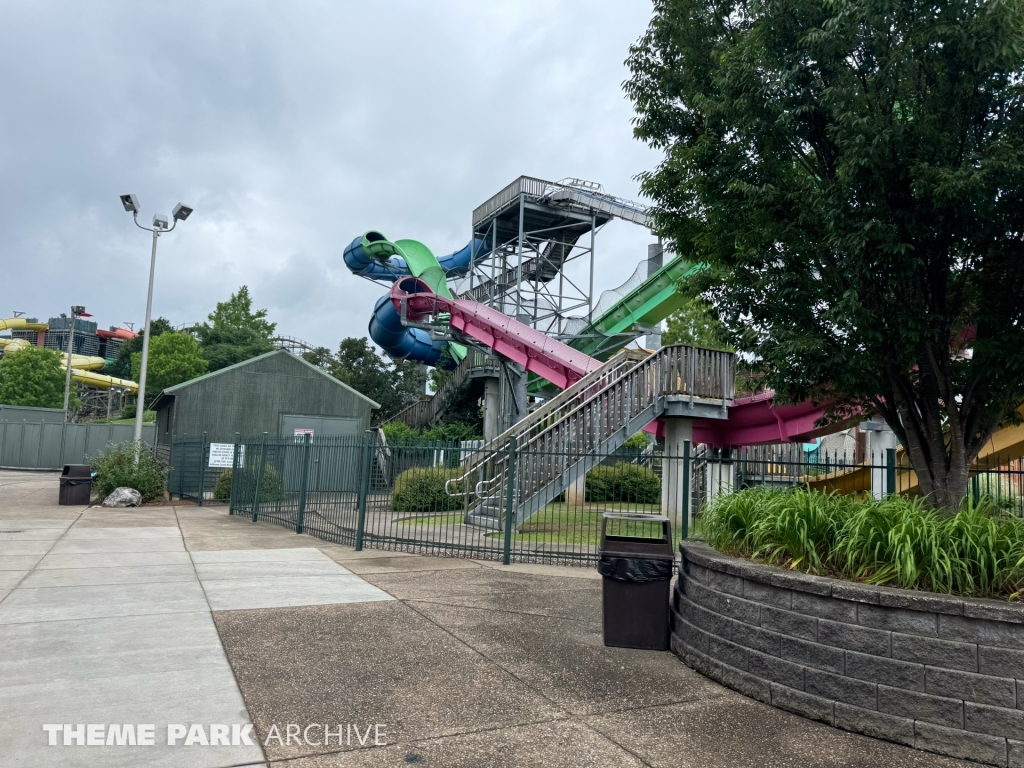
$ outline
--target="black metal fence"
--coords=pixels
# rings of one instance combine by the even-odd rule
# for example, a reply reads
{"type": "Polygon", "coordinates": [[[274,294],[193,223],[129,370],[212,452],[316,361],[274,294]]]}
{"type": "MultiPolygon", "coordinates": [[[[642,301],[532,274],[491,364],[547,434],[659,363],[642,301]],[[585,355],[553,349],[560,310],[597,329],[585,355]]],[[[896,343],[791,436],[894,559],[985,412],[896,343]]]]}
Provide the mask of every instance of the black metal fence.
{"type": "MultiPolygon", "coordinates": [[[[204,437],[176,440],[171,451],[170,493],[205,504],[230,491],[230,512],[356,547],[513,562],[582,564],[596,561],[603,512],[630,512],[634,516],[618,523],[641,535],[658,527],[645,516],[665,513],[672,522],[675,537],[684,538],[692,533],[692,521],[715,496],[742,488],[800,486],[863,497],[920,493],[916,476],[899,452],[833,454],[797,445],[767,446],[727,451],[693,449],[687,444],[682,456],[667,456],[652,448],[591,457],[582,478],[579,465],[564,468],[565,455],[505,449],[493,452],[476,444],[430,443],[386,445],[372,436],[279,438],[264,436],[236,442],[230,467],[209,468],[210,446],[204,437]]],[[[1000,458],[978,462],[969,490],[976,498],[987,497],[1010,514],[1024,515],[1024,460],[1000,458]]]]}

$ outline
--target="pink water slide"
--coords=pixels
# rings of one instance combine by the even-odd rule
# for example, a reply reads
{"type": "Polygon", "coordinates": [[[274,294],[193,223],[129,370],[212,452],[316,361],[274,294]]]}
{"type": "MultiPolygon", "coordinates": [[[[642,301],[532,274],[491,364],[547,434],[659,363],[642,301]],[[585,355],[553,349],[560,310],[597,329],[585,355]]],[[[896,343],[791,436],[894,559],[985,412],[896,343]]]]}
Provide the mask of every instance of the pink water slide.
{"type": "MultiPolygon", "coordinates": [[[[397,311],[401,312],[404,300],[407,319],[415,321],[427,316],[448,313],[451,327],[481,343],[562,389],[566,388],[601,366],[602,362],[586,355],[490,307],[465,299],[450,299],[434,294],[424,282],[416,278],[407,278],[394,283],[391,292],[391,299],[397,311]]],[[[694,419],[693,442],[720,447],[786,442],[802,442],[836,431],[836,426],[815,428],[815,422],[823,416],[825,404],[808,403],[774,406],[771,392],[734,400],[730,405],[727,419],[694,419]]],[[[664,422],[660,419],[645,429],[662,437],[664,422]]]]}

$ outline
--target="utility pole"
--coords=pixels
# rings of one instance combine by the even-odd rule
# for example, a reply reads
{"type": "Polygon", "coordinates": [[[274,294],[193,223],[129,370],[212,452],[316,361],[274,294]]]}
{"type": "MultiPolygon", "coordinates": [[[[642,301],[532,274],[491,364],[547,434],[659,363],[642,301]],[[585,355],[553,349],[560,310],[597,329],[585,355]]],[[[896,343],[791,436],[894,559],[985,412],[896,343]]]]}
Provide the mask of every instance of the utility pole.
{"type": "Polygon", "coordinates": [[[73,343],[76,321],[79,316],[85,315],[85,306],[75,305],[71,307],[71,320],[67,346],[66,376],[63,407],[65,414],[65,423],[69,418],[70,387],[71,383],[72,358],[74,347],[73,343]]]}

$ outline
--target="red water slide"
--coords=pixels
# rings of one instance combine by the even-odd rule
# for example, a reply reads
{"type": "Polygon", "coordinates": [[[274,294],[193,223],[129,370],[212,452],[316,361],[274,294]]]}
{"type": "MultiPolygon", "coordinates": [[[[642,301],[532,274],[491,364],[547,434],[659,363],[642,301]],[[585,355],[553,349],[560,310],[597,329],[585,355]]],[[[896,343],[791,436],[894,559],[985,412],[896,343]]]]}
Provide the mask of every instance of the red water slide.
{"type": "MultiPolygon", "coordinates": [[[[450,299],[434,294],[427,285],[417,278],[407,278],[394,283],[390,297],[397,311],[404,312],[409,320],[416,321],[430,315],[449,313],[451,327],[561,388],[567,388],[590,372],[600,367],[602,363],[490,307],[465,299],[450,299]]],[[[720,447],[786,442],[801,442],[836,431],[837,427],[815,427],[815,422],[823,416],[825,406],[808,402],[792,405],[773,406],[771,392],[732,401],[727,420],[694,419],[694,442],[720,447]]],[[[662,437],[663,424],[659,419],[656,432],[662,437]]]]}

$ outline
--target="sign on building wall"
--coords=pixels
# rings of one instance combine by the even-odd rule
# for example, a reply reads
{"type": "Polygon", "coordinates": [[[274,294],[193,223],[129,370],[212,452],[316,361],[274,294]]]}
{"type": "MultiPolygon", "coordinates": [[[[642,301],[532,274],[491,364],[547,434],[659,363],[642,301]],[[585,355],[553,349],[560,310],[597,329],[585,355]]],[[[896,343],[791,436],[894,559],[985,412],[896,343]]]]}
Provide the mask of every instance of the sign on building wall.
{"type": "MultiPolygon", "coordinates": [[[[235,445],[231,443],[210,443],[208,467],[221,467],[232,468],[234,465],[234,453],[235,445]]],[[[239,445],[239,452],[238,467],[244,467],[244,445],[239,445]]]]}
{"type": "Polygon", "coordinates": [[[306,442],[306,435],[309,435],[309,439],[311,443],[314,432],[314,429],[298,428],[294,428],[294,442],[301,444],[306,442]]]}

